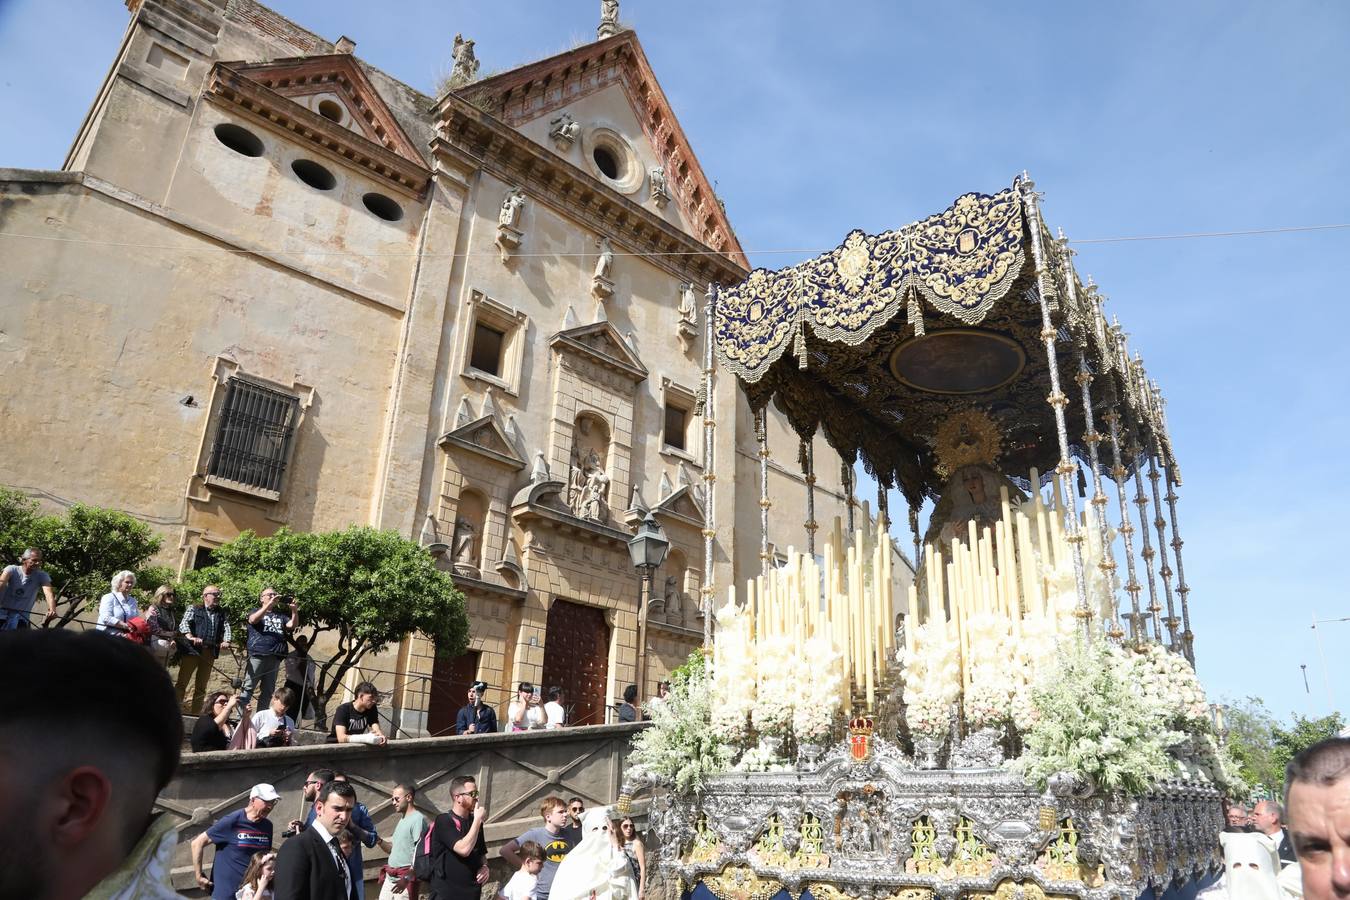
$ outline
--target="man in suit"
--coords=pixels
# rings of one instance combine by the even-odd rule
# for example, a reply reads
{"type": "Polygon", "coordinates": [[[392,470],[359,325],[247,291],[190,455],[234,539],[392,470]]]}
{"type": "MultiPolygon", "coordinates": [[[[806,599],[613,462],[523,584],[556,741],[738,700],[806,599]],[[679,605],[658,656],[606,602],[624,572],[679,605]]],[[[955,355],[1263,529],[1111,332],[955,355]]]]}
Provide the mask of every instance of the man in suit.
{"type": "Polygon", "coordinates": [[[1284,813],[1280,804],[1272,800],[1262,800],[1256,804],[1251,815],[1252,821],[1257,830],[1277,842],[1279,859],[1282,867],[1294,864],[1297,860],[1288,833],[1283,824],[1284,813]]]}
{"type": "Polygon", "coordinates": [[[356,791],[349,782],[330,781],[319,790],[315,818],[309,827],[283,845],[276,860],[274,900],[354,900],[356,893],[354,879],[339,845],[338,837],[346,828],[356,801],[356,791]]]}

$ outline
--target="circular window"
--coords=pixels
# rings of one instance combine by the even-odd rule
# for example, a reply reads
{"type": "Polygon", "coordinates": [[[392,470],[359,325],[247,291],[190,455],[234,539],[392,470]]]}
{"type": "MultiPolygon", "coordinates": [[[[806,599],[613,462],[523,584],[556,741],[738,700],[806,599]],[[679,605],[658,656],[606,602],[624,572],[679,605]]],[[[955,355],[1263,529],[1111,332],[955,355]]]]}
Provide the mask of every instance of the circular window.
{"type": "Polygon", "coordinates": [[[330,171],[318,163],[307,159],[296,159],[291,166],[292,170],[301,181],[313,188],[323,191],[332,190],[336,185],[336,178],[330,171]]]}
{"type": "Polygon", "coordinates": [[[607,177],[614,180],[619,180],[620,176],[619,162],[608,147],[598,146],[593,149],[592,157],[600,171],[607,177]]]}
{"type": "Polygon", "coordinates": [[[637,151],[629,139],[608,125],[595,125],[583,134],[583,158],[592,174],[620,193],[632,194],[641,187],[645,179],[645,172],[639,161],[637,151]]]}
{"type": "Polygon", "coordinates": [[[324,99],[319,102],[317,111],[323,117],[338,123],[342,122],[344,117],[342,106],[336,101],[329,99],[324,99]]]}
{"type": "Polygon", "coordinates": [[[397,222],[403,217],[403,210],[397,202],[387,196],[375,192],[365,193],[362,199],[365,206],[375,216],[386,221],[397,222]]]}
{"type": "Polygon", "coordinates": [[[215,126],[214,131],[215,136],[220,143],[237,153],[247,157],[260,157],[264,151],[264,145],[260,138],[245,128],[231,123],[222,123],[215,126]]]}

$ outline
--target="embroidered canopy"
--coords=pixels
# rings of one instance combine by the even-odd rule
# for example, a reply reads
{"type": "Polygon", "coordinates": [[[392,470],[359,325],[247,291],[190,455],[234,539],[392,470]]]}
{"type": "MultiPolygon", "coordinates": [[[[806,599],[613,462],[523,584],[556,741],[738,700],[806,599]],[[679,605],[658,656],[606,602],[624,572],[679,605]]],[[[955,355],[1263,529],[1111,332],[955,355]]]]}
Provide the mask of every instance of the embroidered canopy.
{"type": "Polygon", "coordinates": [[[852,230],[838,248],[801,264],[776,271],[756,269],[742,283],[718,292],[714,337],[719,363],[738,377],[754,410],[774,401],[804,441],[820,430],[847,462],[859,459],[882,484],[899,487],[912,505],[935,496],[946,479],[933,450],[939,426],[962,409],[978,409],[990,415],[1002,434],[1000,467],[1014,479],[1034,467],[1049,474],[1060,460],[1049,366],[1057,364],[1064,395],[1071,452],[1087,463],[1087,446],[1102,436],[1088,431],[1081,397],[1084,383],[1098,429],[1115,412],[1128,469],[1145,453],[1174,468],[1157,387],[1147,379],[1140,359],[1131,360],[1119,325],[1108,325],[1102,315],[1103,297],[1075,274],[1067,241],[1052,238],[1039,218],[1030,181],[1023,176],[998,194],[963,194],[943,213],[876,236],[852,230]],[[1055,356],[1047,356],[1041,295],[1045,291],[1055,356]]]}

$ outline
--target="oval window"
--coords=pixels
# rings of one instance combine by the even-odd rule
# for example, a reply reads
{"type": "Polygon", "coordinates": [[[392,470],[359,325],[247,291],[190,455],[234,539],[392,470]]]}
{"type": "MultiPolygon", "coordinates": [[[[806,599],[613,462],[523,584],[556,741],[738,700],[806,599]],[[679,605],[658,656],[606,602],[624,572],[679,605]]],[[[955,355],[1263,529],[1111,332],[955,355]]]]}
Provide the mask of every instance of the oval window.
{"type": "Polygon", "coordinates": [[[215,136],[220,143],[235,152],[247,157],[260,157],[264,151],[264,146],[262,140],[250,131],[238,125],[231,123],[222,123],[215,126],[214,131],[215,136]]]}
{"type": "Polygon", "coordinates": [[[318,105],[318,113],[322,116],[332,121],[340,123],[344,118],[342,106],[336,101],[329,99],[323,99],[318,105]]]}
{"type": "Polygon", "coordinates": [[[598,169],[608,178],[618,180],[620,176],[620,165],[618,159],[610,148],[603,146],[595,146],[592,156],[598,169]]]}
{"type": "Polygon", "coordinates": [[[336,185],[336,178],[328,169],[316,162],[306,159],[296,159],[291,166],[292,170],[301,181],[313,188],[323,191],[332,190],[336,185]]]}
{"type": "Polygon", "coordinates": [[[371,192],[365,194],[362,199],[365,206],[375,216],[386,221],[397,222],[403,217],[403,210],[399,204],[389,197],[379,193],[371,192]]]}

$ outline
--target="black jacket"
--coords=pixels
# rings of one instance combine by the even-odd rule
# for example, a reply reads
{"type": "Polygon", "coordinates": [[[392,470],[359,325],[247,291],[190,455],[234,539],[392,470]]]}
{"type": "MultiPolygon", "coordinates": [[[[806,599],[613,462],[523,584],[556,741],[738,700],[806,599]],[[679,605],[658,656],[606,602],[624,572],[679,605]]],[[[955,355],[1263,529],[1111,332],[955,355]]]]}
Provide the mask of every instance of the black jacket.
{"type": "Polygon", "coordinates": [[[316,829],[309,827],[283,844],[277,856],[274,883],[274,900],[353,900],[356,896],[354,883],[349,896],[344,898],[344,882],[330,848],[316,829]]]}

